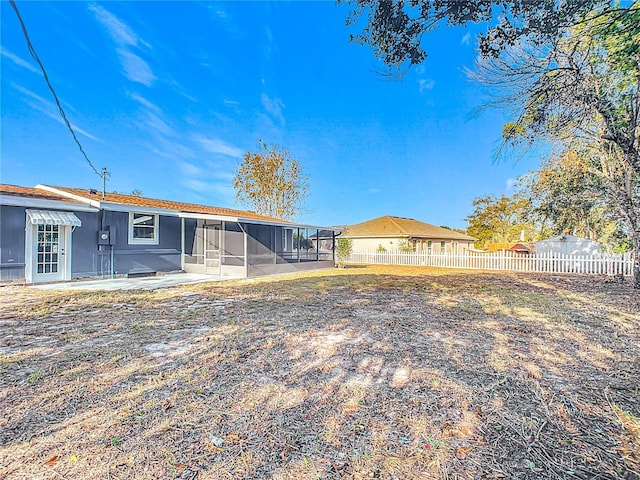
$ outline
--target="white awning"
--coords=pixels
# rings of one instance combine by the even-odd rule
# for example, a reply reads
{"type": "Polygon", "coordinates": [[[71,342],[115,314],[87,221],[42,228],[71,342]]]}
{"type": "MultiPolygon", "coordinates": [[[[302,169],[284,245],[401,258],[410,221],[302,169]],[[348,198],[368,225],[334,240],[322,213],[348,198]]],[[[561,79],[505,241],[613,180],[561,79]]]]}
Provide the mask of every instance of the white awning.
{"type": "Polygon", "coordinates": [[[66,225],[80,227],[81,223],[80,219],[72,212],[49,211],[39,210],[26,210],[27,215],[31,224],[38,225],[66,225]]]}

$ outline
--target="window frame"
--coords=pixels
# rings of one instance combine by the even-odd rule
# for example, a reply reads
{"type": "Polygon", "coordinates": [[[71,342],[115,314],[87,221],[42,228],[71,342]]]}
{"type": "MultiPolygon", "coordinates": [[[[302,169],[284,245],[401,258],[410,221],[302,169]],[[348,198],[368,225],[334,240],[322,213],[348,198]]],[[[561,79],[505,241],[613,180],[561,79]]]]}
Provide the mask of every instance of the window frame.
{"type": "Polygon", "coordinates": [[[159,214],[140,212],[129,212],[128,235],[128,243],[132,245],[159,245],[159,214]],[[136,225],[134,222],[134,215],[138,215],[146,217],[148,216],[153,218],[153,238],[134,238],[134,229],[136,225]]]}

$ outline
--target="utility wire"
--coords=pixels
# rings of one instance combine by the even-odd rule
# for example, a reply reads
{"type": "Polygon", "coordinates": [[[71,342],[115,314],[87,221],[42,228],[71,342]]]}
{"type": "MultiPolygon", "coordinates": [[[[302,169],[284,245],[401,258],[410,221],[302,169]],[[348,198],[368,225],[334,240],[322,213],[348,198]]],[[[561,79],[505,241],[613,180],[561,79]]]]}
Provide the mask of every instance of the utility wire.
{"type": "Polygon", "coordinates": [[[89,159],[78,139],[64,111],[60,101],[54,89],[49,80],[49,78],[44,66],[37,54],[30,40],[28,33],[17,6],[14,0],[9,0],[17,16],[22,28],[30,54],[33,57],[40,67],[44,76],[46,82],[49,88],[52,93],[60,113],[75,142],[89,165],[96,174],[101,177],[104,176],[97,169],[89,159]]]}

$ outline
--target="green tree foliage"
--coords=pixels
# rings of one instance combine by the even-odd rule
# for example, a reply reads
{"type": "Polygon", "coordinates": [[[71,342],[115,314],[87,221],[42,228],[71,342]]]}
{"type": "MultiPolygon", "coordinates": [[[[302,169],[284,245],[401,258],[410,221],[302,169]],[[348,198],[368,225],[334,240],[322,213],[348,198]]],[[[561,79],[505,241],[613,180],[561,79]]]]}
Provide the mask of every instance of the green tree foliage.
{"type": "Polygon", "coordinates": [[[466,218],[468,225],[466,233],[478,239],[475,245],[479,248],[484,248],[490,243],[511,243],[519,241],[524,229],[525,239],[529,241],[535,238],[536,232],[535,226],[528,218],[530,210],[530,201],[523,196],[515,195],[511,197],[503,195],[499,197],[488,196],[477,198],[473,201],[474,212],[466,218]]]}
{"type": "Polygon", "coordinates": [[[337,262],[340,267],[344,266],[344,263],[349,256],[352,252],[352,240],[347,238],[339,238],[337,241],[336,250],[337,258],[338,262],[337,262]]]}
{"type": "Polygon", "coordinates": [[[257,213],[281,219],[292,220],[301,213],[302,206],[308,192],[308,178],[303,172],[298,160],[292,158],[287,150],[279,148],[275,143],[270,149],[262,140],[258,140],[259,151],[246,153],[242,162],[236,169],[233,184],[238,202],[247,205],[257,213]]]}
{"type": "Polygon", "coordinates": [[[620,217],[615,201],[607,192],[607,179],[602,171],[598,170],[597,158],[590,158],[586,152],[581,153],[573,149],[558,155],[553,155],[544,161],[539,169],[528,174],[519,180],[519,194],[531,199],[531,207],[530,218],[536,221],[547,232],[546,236],[568,233],[602,242],[608,251],[619,252],[628,250],[630,243],[624,223],[620,217]]]}
{"type": "MultiPolygon", "coordinates": [[[[392,71],[400,72],[406,68],[423,62],[428,54],[422,46],[424,34],[443,26],[463,26],[473,23],[487,25],[487,30],[479,37],[479,51],[485,57],[497,57],[506,49],[524,40],[536,46],[551,44],[568,28],[577,24],[591,12],[596,12],[604,19],[624,17],[629,9],[619,8],[617,2],[597,0],[575,0],[567,2],[518,0],[485,0],[463,1],[439,0],[341,0],[353,8],[347,20],[347,26],[355,26],[364,16],[366,23],[359,34],[352,35],[352,40],[371,47],[377,57],[392,71]]],[[[632,25],[635,18],[628,18],[627,24],[632,25]]]]}

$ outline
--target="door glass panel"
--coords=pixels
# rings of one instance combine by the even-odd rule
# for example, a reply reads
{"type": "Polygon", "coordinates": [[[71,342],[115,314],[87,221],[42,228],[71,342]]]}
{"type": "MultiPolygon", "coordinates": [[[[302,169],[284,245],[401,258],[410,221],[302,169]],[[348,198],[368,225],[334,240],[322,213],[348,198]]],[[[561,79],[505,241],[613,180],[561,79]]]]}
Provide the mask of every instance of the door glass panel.
{"type": "Polygon", "coordinates": [[[38,273],[57,273],[59,269],[59,258],[58,254],[60,234],[58,225],[38,225],[37,244],[37,264],[36,269],[38,273]]]}

